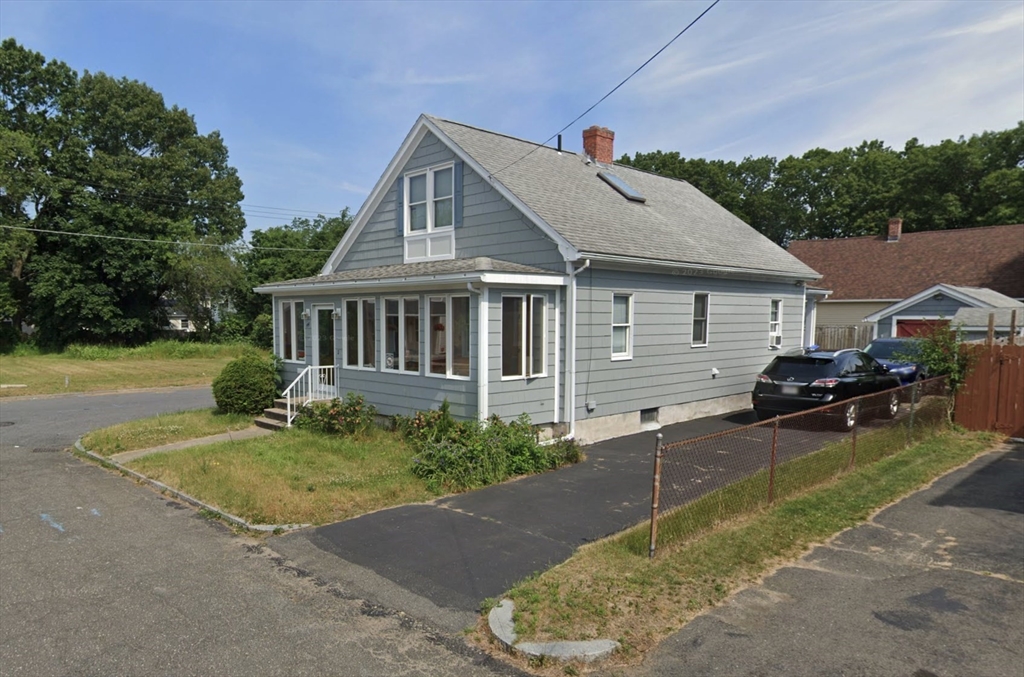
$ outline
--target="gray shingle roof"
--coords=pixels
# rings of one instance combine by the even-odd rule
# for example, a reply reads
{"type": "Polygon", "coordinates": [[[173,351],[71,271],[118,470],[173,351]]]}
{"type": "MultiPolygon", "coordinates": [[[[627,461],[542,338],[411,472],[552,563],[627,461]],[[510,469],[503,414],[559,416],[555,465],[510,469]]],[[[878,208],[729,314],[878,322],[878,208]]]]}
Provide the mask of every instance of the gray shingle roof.
{"type": "Polygon", "coordinates": [[[466,273],[482,273],[489,272],[552,275],[551,271],[515,263],[484,257],[444,260],[363,268],[304,278],[275,282],[257,287],[257,290],[269,287],[292,286],[301,286],[334,282],[349,282],[375,280],[403,280],[413,278],[429,278],[433,276],[466,273]]]}
{"type": "Polygon", "coordinates": [[[584,156],[543,146],[520,161],[536,144],[451,121],[429,117],[438,128],[480,164],[530,208],[581,252],[799,275],[813,280],[820,275],[685,181],[671,179],[620,165],[587,164],[584,156]],[[629,201],[596,175],[603,169],[614,173],[647,198],[645,203],[629,201]]]}
{"type": "Polygon", "coordinates": [[[967,327],[988,327],[989,314],[995,314],[995,327],[1009,328],[1011,317],[1011,312],[1016,309],[1016,325],[1019,329],[1024,323],[1024,304],[1019,304],[1011,308],[961,308],[953,315],[952,324],[967,327]]]}
{"type": "Polygon", "coordinates": [[[992,307],[1000,307],[1004,308],[1015,307],[1019,304],[1016,300],[1003,294],[988,288],[947,285],[950,288],[972,297],[983,303],[985,303],[992,307]]]}

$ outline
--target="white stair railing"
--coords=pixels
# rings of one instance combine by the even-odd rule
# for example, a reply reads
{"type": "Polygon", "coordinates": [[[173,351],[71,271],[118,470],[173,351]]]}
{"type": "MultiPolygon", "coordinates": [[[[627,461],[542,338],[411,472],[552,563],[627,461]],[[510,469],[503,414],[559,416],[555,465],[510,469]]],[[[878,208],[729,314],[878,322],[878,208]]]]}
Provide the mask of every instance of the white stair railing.
{"type": "Polygon", "coordinates": [[[313,401],[331,399],[338,396],[336,377],[337,372],[334,365],[307,366],[283,392],[281,398],[286,400],[287,418],[287,424],[289,428],[301,408],[313,401]]]}

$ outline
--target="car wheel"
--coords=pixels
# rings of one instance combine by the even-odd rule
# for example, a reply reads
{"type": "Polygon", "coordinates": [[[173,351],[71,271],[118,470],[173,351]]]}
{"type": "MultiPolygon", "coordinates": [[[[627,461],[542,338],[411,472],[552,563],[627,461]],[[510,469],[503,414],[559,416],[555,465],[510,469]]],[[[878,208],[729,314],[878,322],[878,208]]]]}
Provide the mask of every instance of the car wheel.
{"type": "Polygon", "coordinates": [[[857,422],[859,412],[859,408],[856,402],[848,402],[843,407],[840,420],[840,428],[844,431],[849,431],[853,429],[857,422]]]}
{"type": "Polygon", "coordinates": [[[765,421],[770,419],[774,417],[774,414],[770,413],[770,412],[758,409],[754,409],[755,413],[759,421],[765,421]]]}
{"type": "Polygon", "coordinates": [[[889,395],[885,412],[885,416],[890,419],[892,419],[896,417],[899,411],[900,401],[899,391],[892,391],[889,395]]]}

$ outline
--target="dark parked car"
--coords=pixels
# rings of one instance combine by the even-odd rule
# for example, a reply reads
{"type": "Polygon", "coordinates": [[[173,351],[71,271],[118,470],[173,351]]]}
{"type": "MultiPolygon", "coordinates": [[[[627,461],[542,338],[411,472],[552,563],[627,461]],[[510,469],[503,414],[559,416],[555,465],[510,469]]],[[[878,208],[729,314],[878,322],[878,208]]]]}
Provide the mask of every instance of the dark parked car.
{"type": "MultiPolygon", "coordinates": [[[[864,395],[869,395],[900,387],[900,381],[872,357],[859,350],[841,350],[836,352],[822,351],[811,352],[801,355],[781,355],[775,358],[757,378],[752,395],[753,408],[760,419],[821,407],[864,395]]],[[[888,398],[867,398],[879,414],[893,419],[898,412],[900,402],[898,392],[894,390],[888,398]]],[[[850,402],[847,406],[830,409],[826,413],[837,416],[841,428],[848,430],[853,428],[860,413],[856,402],[850,402]]]]}
{"type": "Polygon", "coordinates": [[[928,377],[926,367],[917,361],[917,356],[920,350],[920,339],[914,338],[880,338],[872,341],[863,351],[888,368],[890,373],[898,377],[903,386],[928,377]]]}

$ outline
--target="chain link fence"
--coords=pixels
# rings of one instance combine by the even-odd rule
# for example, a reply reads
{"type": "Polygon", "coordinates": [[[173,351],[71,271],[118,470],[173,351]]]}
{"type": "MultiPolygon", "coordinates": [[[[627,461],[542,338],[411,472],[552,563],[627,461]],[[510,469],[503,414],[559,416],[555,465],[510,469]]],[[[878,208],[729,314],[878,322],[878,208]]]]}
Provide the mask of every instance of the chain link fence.
{"type": "Polygon", "coordinates": [[[935,433],[947,422],[947,387],[945,377],[921,381],[904,387],[847,400],[831,405],[697,438],[664,445],[659,433],[655,454],[649,553],[653,557],[657,546],[683,541],[721,522],[763,508],[769,504],[828,481],[856,467],[877,461],[935,433]]]}

